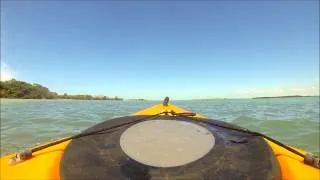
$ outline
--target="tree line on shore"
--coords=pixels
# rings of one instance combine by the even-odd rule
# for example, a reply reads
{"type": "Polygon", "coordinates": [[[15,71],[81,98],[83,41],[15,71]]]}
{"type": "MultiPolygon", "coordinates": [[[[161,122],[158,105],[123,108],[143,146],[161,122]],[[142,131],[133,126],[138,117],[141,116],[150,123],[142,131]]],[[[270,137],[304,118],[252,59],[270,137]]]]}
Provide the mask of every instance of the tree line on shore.
{"type": "Polygon", "coordinates": [[[114,97],[103,96],[81,95],[67,95],[69,94],[65,93],[62,95],[60,95],[55,92],[51,92],[48,88],[36,83],[32,84],[23,81],[19,81],[14,79],[7,81],[0,81],[0,97],[3,98],[27,99],[69,99],[90,100],[123,100],[123,99],[116,96],[114,97]]]}

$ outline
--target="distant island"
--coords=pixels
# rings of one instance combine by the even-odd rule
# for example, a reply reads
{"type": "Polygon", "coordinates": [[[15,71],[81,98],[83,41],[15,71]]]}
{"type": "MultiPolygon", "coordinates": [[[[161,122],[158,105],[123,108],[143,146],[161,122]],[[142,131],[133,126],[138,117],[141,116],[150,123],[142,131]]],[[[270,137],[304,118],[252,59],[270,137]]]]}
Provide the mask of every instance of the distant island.
{"type": "Polygon", "coordinates": [[[60,95],[55,92],[51,92],[48,88],[36,83],[32,84],[23,81],[19,81],[14,79],[7,81],[0,81],[0,98],[19,99],[65,99],[86,100],[123,100],[123,99],[116,96],[114,97],[103,96],[81,95],[70,95],[66,93],[62,95],[60,95]]]}
{"type": "Polygon", "coordinates": [[[130,101],[148,101],[145,99],[127,99],[130,101]]]}
{"type": "Polygon", "coordinates": [[[262,99],[277,98],[290,98],[305,97],[315,97],[313,96],[308,96],[296,95],[293,95],[289,96],[281,96],[267,97],[255,97],[251,99],[262,99]]]}
{"type": "Polygon", "coordinates": [[[227,98],[207,98],[203,99],[191,99],[193,100],[197,100],[206,101],[219,100],[227,100],[227,98]]]}

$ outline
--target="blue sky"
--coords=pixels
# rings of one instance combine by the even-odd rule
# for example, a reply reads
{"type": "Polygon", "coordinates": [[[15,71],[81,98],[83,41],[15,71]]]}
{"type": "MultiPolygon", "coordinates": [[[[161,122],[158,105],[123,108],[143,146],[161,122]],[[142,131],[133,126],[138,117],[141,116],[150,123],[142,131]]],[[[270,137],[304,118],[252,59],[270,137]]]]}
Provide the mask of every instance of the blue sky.
{"type": "Polygon", "coordinates": [[[1,80],[13,78],[29,82],[43,84],[51,90],[59,93],[105,95],[133,98],[161,99],[165,96],[170,96],[174,99],[215,98],[242,98],[258,96],[285,95],[301,94],[306,95],[319,94],[319,1],[266,1],[262,2],[246,1],[228,1],[224,2],[214,1],[193,2],[189,1],[157,2],[66,1],[1,1],[1,80]]]}

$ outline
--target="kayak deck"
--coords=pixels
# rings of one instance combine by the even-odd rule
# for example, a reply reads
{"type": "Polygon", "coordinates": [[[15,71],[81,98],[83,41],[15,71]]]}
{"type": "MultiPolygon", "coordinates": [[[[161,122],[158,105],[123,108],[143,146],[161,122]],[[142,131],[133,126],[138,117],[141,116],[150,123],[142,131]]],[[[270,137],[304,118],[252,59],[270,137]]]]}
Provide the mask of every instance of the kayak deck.
{"type": "MultiPolygon", "coordinates": [[[[60,164],[61,158],[66,148],[70,142],[70,140],[60,144],[52,146],[34,153],[32,158],[20,163],[13,165],[8,165],[9,159],[14,156],[14,154],[8,155],[1,157],[1,171],[0,175],[1,179],[60,179],[60,164]]],[[[265,139],[265,140],[269,145],[272,149],[281,167],[282,179],[320,179],[320,170],[305,164],[304,165],[303,158],[295,154],[276,144],[265,139]]],[[[163,112],[172,110],[177,113],[188,112],[192,112],[170,104],[167,106],[163,106],[162,104],[158,104],[146,109],[137,112],[132,115],[154,115],[163,112]]],[[[197,118],[204,118],[206,117],[201,115],[197,114],[196,115],[197,118]]],[[[295,149],[302,153],[306,153],[301,150],[295,149]]]]}

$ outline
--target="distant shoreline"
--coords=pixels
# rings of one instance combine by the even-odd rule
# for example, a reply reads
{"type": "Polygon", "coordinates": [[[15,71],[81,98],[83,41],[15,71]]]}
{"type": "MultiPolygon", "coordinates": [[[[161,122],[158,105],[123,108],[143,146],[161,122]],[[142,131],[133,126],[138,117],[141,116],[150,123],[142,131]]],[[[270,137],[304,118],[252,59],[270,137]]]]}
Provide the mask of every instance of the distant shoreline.
{"type": "MultiPolygon", "coordinates": [[[[143,101],[162,101],[160,100],[152,100],[142,99],[144,100],[136,99],[122,99],[122,98],[117,100],[113,99],[109,99],[105,100],[101,99],[70,99],[60,98],[48,99],[42,98],[44,99],[40,99],[14,98],[3,98],[1,97],[0,99],[3,100],[48,100],[52,101],[56,100],[75,101],[79,101],[83,100],[88,101],[134,101],[140,102],[143,101]]],[[[316,97],[320,97],[320,96],[277,96],[273,97],[263,97],[245,98],[229,98],[209,99],[177,99],[173,101],[205,101],[222,100],[241,100],[260,99],[272,99],[291,98],[299,98],[316,97]]]]}
{"type": "Polygon", "coordinates": [[[101,95],[99,96],[95,96],[86,94],[82,94],[70,95],[66,93],[65,92],[62,96],[55,92],[52,92],[46,87],[36,83],[31,84],[26,82],[13,79],[12,79],[8,81],[0,81],[0,98],[15,99],[63,99],[84,100],[123,100],[123,98],[119,98],[118,96],[113,97],[101,95]]]}
{"type": "Polygon", "coordinates": [[[148,101],[145,99],[126,99],[129,101],[148,101]]]}
{"type": "MultiPolygon", "coordinates": [[[[8,81],[0,81],[0,98],[7,99],[43,99],[62,100],[60,99],[67,100],[65,99],[72,100],[97,100],[120,101],[125,99],[116,96],[113,97],[109,96],[101,95],[97,96],[85,94],[66,94],[68,93],[60,94],[51,91],[46,87],[36,83],[31,84],[23,81],[13,79],[8,81]]],[[[308,96],[302,95],[288,95],[286,96],[270,96],[260,97],[232,98],[216,97],[218,98],[190,99],[174,99],[177,100],[199,100],[201,101],[220,100],[247,99],[265,99],[286,98],[290,98],[313,97],[319,97],[319,95],[308,96]]],[[[141,98],[136,98],[132,99],[126,99],[132,101],[147,101],[147,99],[141,98]]],[[[154,101],[159,101],[158,99],[154,101]]]]}
{"type": "Polygon", "coordinates": [[[265,97],[255,97],[251,99],[265,99],[280,98],[295,98],[310,97],[320,97],[318,96],[307,96],[297,95],[294,95],[290,96],[279,96],[265,97]]]}
{"type": "Polygon", "coordinates": [[[123,98],[119,99],[80,99],[64,98],[50,98],[52,99],[48,98],[3,98],[1,97],[0,99],[3,100],[48,100],[52,101],[57,100],[67,100],[65,101],[72,100],[79,101],[83,100],[88,101],[121,101],[125,100],[123,98]]]}

